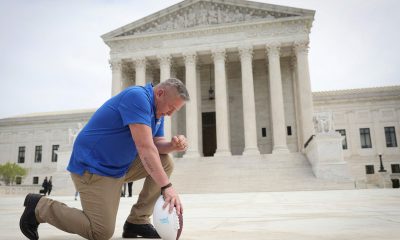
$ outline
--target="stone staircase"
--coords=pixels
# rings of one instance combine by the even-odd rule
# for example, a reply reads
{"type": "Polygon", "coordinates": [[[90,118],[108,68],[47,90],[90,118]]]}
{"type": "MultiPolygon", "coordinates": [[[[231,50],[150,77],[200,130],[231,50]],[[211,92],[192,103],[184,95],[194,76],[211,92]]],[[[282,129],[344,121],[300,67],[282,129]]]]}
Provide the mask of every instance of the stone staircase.
{"type": "MultiPolygon", "coordinates": [[[[354,181],[342,181],[338,182],[318,179],[314,176],[310,163],[302,153],[290,153],[288,154],[265,154],[258,156],[205,157],[197,158],[175,158],[175,166],[171,181],[176,189],[180,193],[229,193],[252,192],[289,191],[314,190],[354,189],[355,185],[354,181]]],[[[75,190],[69,172],[65,171],[58,171],[53,174],[54,187],[53,191],[54,195],[67,195],[74,196],[75,190]]],[[[142,188],[144,180],[134,182],[133,189],[134,193],[138,194],[142,188]]]]}
{"type": "MultiPolygon", "coordinates": [[[[277,154],[266,154],[259,156],[242,156],[220,157],[184,158],[175,158],[175,168],[171,180],[178,192],[183,193],[219,193],[242,192],[294,191],[311,190],[355,189],[355,185],[353,181],[345,180],[339,182],[317,179],[314,175],[310,164],[304,155],[300,153],[277,154]]],[[[143,181],[134,183],[134,192],[137,193],[141,190],[143,181]]]]}

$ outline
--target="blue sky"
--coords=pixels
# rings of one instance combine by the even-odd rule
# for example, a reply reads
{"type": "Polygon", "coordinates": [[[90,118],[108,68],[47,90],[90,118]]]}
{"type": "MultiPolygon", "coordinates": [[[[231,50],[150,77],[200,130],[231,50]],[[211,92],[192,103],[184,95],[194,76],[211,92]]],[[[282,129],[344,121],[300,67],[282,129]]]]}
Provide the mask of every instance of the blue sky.
{"type": "MultiPolygon", "coordinates": [[[[60,111],[74,109],[97,108],[110,97],[111,87],[111,71],[108,64],[109,50],[100,37],[103,34],[179,2],[175,0],[108,0],[96,1],[82,0],[61,1],[50,0],[44,1],[0,0],[0,28],[2,32],[0,40],[0,118],[37,112],[60,111]]],[[[397,11],[400,7],[400,1],[394,0],[273,0],[261,2],[316,10],[315,20],[312,28],[309,59],[312,89],[314,91],[396,85],[400,85],[400,33],[399,29],[400,17],[397,11]]]]}

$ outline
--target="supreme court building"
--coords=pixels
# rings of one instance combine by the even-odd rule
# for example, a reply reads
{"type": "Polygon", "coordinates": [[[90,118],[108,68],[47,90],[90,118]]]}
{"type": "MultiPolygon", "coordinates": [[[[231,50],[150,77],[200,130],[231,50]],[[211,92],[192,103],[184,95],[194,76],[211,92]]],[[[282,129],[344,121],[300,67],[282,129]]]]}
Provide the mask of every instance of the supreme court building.
{"type": "Polygon", "coordinates": [[[184,81],[191,96],[191,101],[187,103],[185,111],[175,119],[167,119],[165,126],[166,135],[170,137],[173,132],[186,133],[191,145],[186,156],[200,156],[202,146],[208,155],[213,154],[216,147],[214,156],[247,155],[258,155],[262,153],[294,152],[301,150],[302,146],[313,133],[313,110],[308,61],[308,51],[309,35],[314,16],[314,11],[243,1],[199,1],[189,0],[175,5],[101,36],[110,48],[110,62],[112,70],[112,95],[131,85],[143,85],[147,82],[157,83],[171,77],[176,77],[184,81]],[[204,142],[202,134],[202,119],[211,126],[214,122],[216,132],[210,127],[204,129],[204,142]],[[290,138],[286,138],[289,127],[292,133],[290,138]],[[272,141],[262,141],[266,136],[270,136],[272,141]],[[210,98],[210,91],[215,91],[210,98]],[[212,137],[216,134],[216,142],[212,137]]]}
{"type": "MultiPolygon", "coordinates": [[[[386,187],[391,184],[391,180],[400,178],[400,151],[398,145],[400,122],[400,86],[312,93],[311,89],[308,59],[309,36],[316,11],[240,0],[186,0],[172,6],[107,33],[101,37],[110,48],[110,63],[112,74],[111,96],[130,86],[151,83],[156,84],[173,76],[183,81],[188,89],[191,99],[182,110],[172,117],[165,119],[166,138],[182,133],[189,139],[189,149],[183,154],[175,155],[175,170],[172,180],[182,192],[224,192],[323,189],[343,189],[377,187],[386,187]],[[378,172],[382,165],[379,156],[384,159],[386,172],[378,172]]],[[[60,185],[67,183],[68,174],[65,170],[74,138],[81,127],[88,120],[95,110],[90,110],[28,115],[0,120],[1,153],[5,159],[17,160],[21,165],[31,169],[28,177],[22,180],[22,184],[32,184],[32,177],[43,179],[44,175],[56,175],[60,185]],[[37,152],[38,146],[47,152],[38,160],[37,152]],[[25,159],[21,163],[21,150],[25,159]]]]}

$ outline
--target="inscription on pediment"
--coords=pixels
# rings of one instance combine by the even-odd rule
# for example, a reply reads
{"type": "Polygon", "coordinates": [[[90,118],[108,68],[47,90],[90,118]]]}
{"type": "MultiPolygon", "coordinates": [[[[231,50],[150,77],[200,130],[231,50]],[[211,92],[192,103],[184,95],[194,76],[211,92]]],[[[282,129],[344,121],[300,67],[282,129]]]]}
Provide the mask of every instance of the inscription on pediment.
{"type": "Polygon", "coordinates": [[[296,16],[298,15],[273,11],[269,11],[262,9],[258,9],[246,7],[235,6],[226,4],[206,2],[199,2],[187,7],[181,9],[138,27],[128,31],[118,36],[124,36],[135,35],[145,33],[160,32],[164,31],[181,30],[201,26],[209,26],[221,24],[234,23],[259,20],[262,19],[275,19],[296,16]]]}

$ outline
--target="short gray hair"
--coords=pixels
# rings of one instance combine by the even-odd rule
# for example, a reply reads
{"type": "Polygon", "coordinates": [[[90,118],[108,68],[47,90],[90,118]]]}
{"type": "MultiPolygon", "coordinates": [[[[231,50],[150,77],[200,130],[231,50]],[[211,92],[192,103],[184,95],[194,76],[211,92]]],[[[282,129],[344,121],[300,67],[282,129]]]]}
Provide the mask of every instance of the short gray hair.
{"type": "Polygon", "coordinates": [[[156,86],[161,87],[172,87],[176,89],[177,93],[177,95],[183,99],[185,101],[189,101],[190,99],[189,93],[188,92],[184,84],[179,79],[175,78],[170,78],[164,81],[163,81],[156,86]]]}

